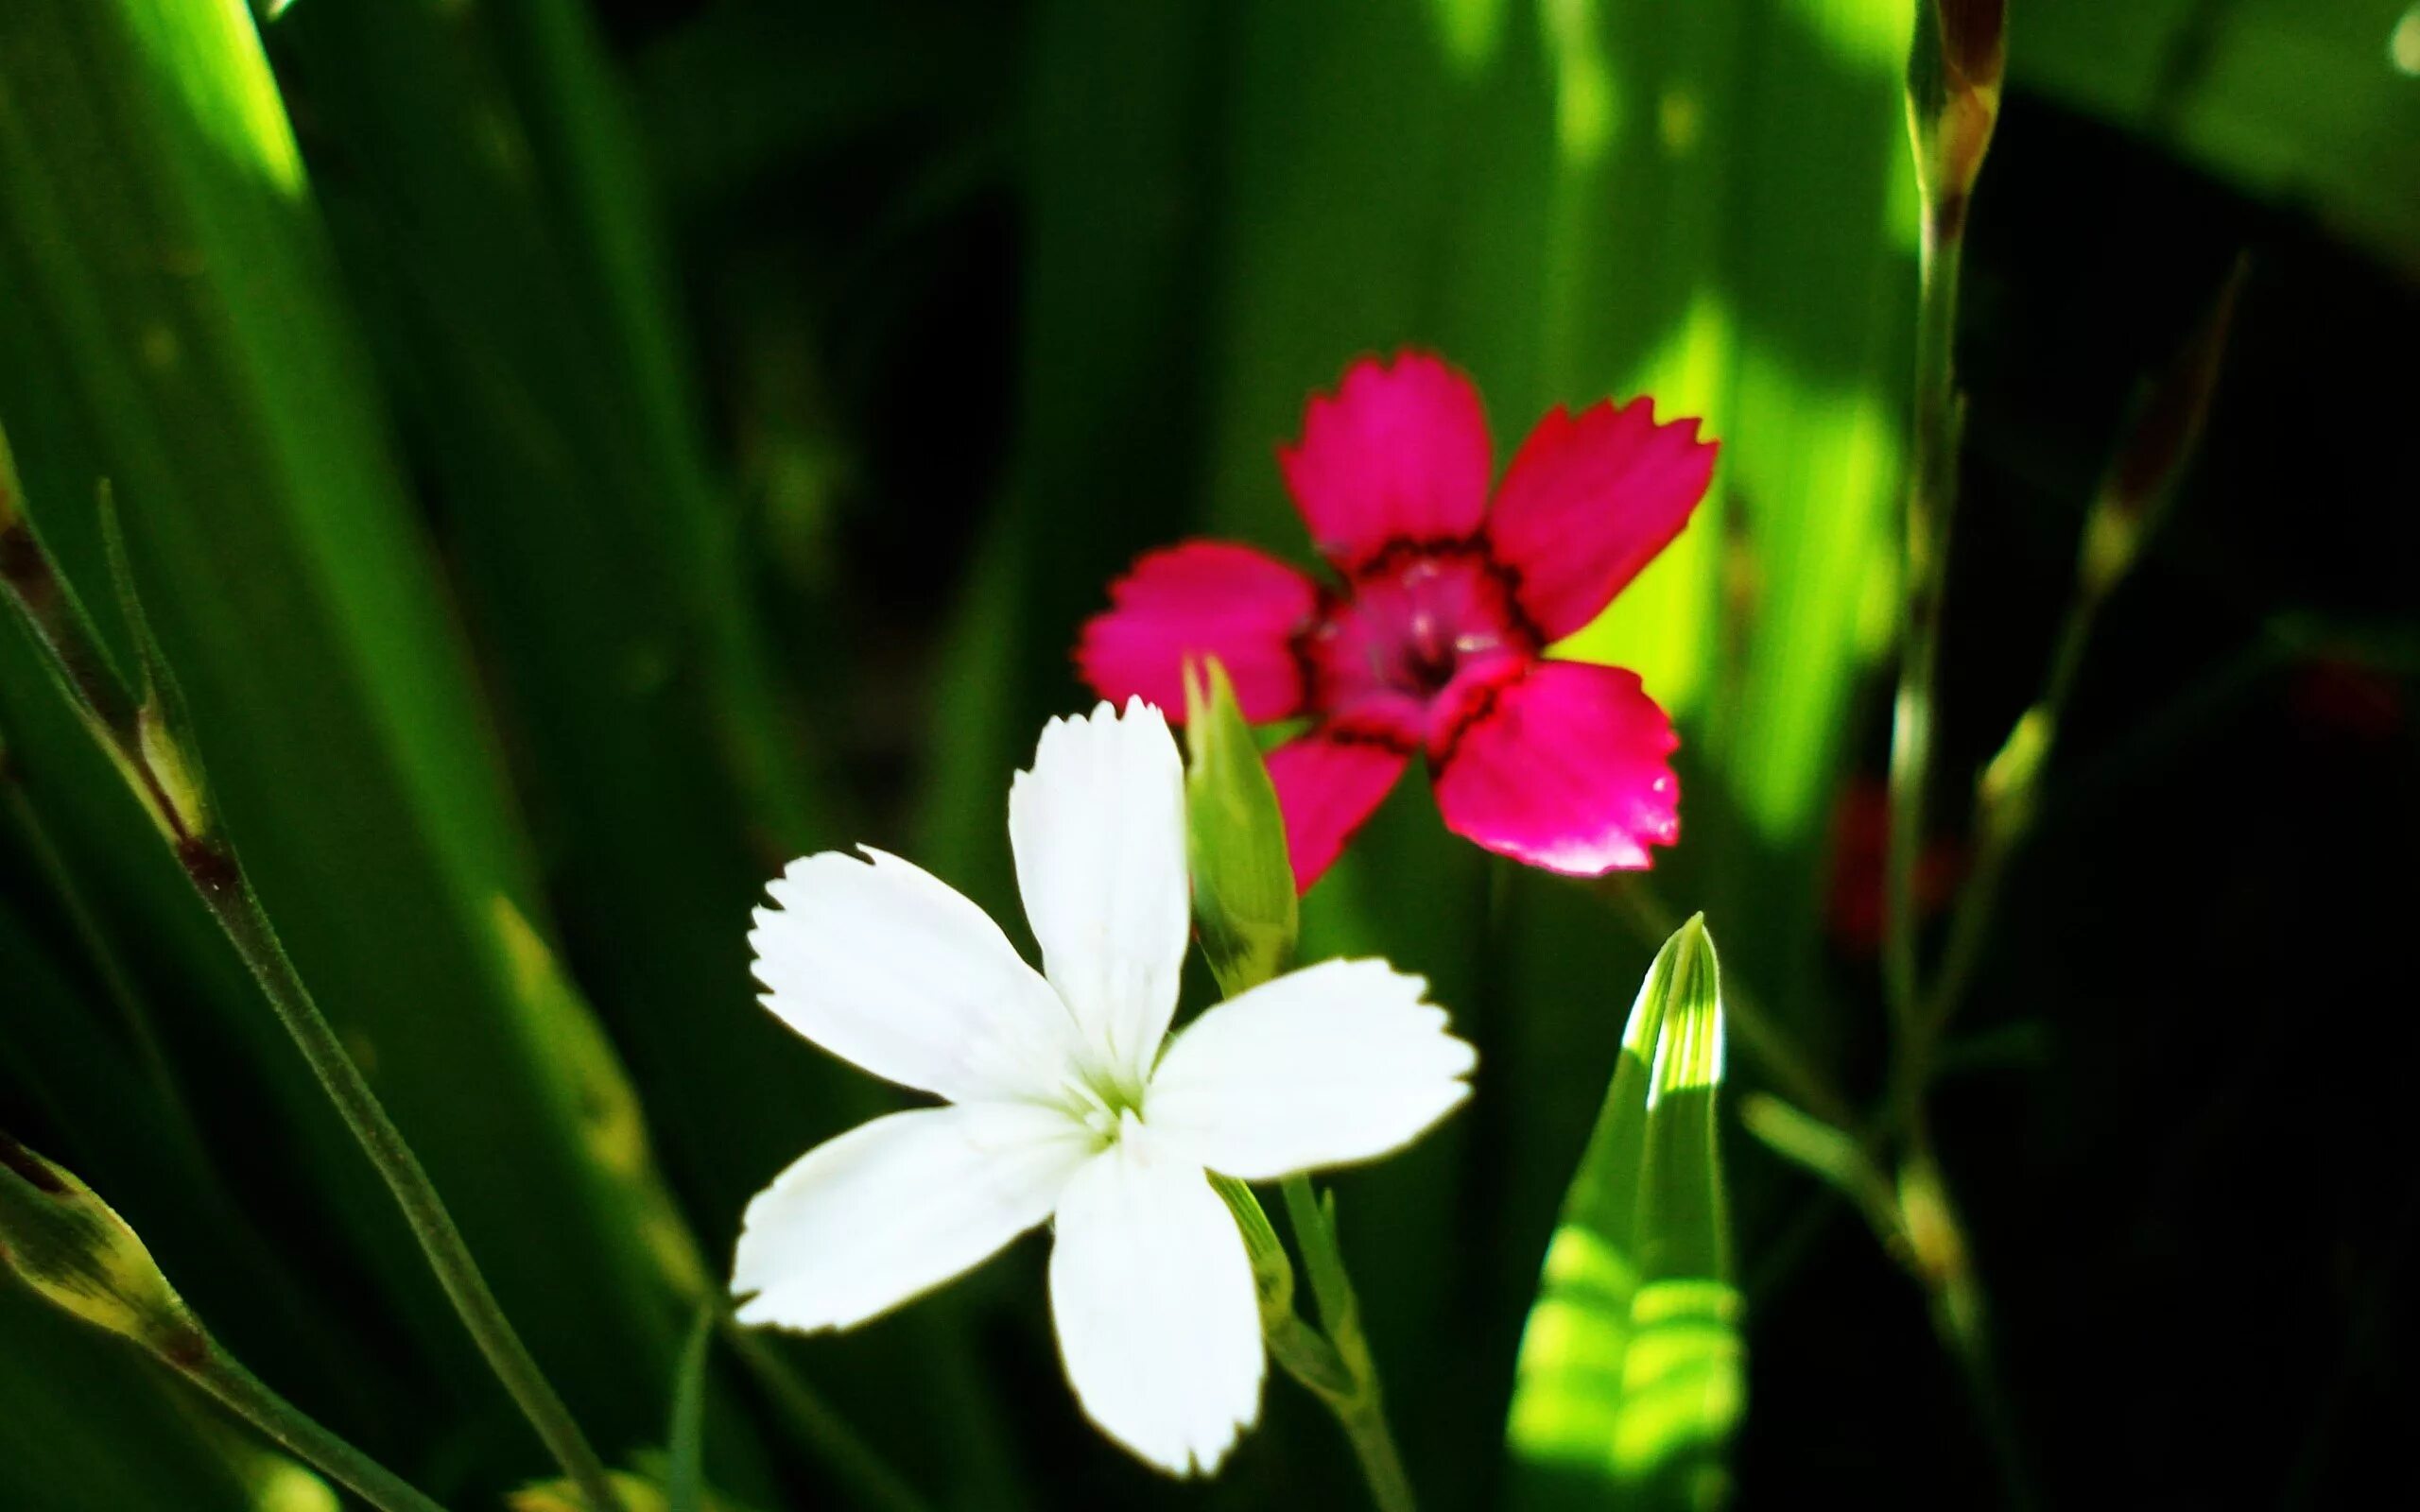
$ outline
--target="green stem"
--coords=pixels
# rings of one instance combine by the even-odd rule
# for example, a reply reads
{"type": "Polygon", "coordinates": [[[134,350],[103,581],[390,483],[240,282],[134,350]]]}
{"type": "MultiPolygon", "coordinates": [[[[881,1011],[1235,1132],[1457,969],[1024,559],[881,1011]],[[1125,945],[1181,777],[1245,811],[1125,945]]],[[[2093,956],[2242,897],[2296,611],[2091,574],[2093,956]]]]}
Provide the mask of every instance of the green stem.
{"type": "MultiPolygon", "coordinates": [[[[1383,1512],[1414,1512],[1417,1503],[1383,1407],[1383,1393],[1373,1356],[1359,1324],[1357,1302],[1331,1224],[1332,1212],[1316,1198],[1307,1177],[1295,1175],[1282,1182],[1282,1194],[1328,1341],[1351,1385],[1350,1395],[1341,1398],[1320,1392],[1337,1417],[1356,1454],[1375,1504],[1383,1512]]],[[[1305,1378],[1304,1384],[1320,1389],[1305,1378]]]]}
{"type": "Polygon", "coordinates": [[[717,1325],[724,1337],[794,1431],[822,1456],[838,1480],[851,1491],[853,1504],[888,1509],[891,1512],[931,1512],[928,1503],[908,1484],[870,1450],[778,1353],[763,1334],[740,1324],[725,1310],[717,1314],[717,1325]]]}
{"type": "Polygon", "coordinates": [[[219,1402],[304,1461],[333,1478],[382,1512],[443,1512],[439,1504],[285,1400],[203,1333],[171,1341],[155,1351],[160,1359],[219,1402]]]}
{"type": "Polygon", "coordinates": [[[1904,516],[1904,613],[1888,776],[1884,980],[1893,1028],[1887,1104],[1900,1142],[1899,1221],[1944,1345],[1960,1363],[2015,1502],[2027,1503],[2021,1452],[1992,1367],[1984,1293],[1934,1151],[1926,1098],[1941,1025],[1924,1000],[1915,889],[1933,761],[1945,586],[1955,508],[1963,413],[1954,373],[1957,313],[1967,209],[1996,117],[2004,45],[1996,6],[1955,10],[1924,7],[1910,64],[1908,110],[1921,204],[1910,485],[1904,516]]]}
{"type": "Polygon", "coordinates": [[[197,891],[252,974],[314,1074],[391,1193],[444,1291],[488,1363],[558,1463],[596,1512],[620,1512],[621,1504],[596,1454],[504,1314],[434,1185],[305,988],[231,850],[205,839],[189,836],[178,842],[178,853],[197,891]]]}
{"type": "Polygon", "coordinates": [[[0,593],[24,625],[82,725],[118,768],[166,840],[200,899],[242,959],[320,1085],[390,1191],[444,1291],[492,1368],[594,1512],[624,1512],[601,1462],[505,1315],[432,1182],[341,1043],[288,957],[235,854],[209,825],[207,805],[199,801],[198,762],[171,727],[149,730],[119,683],[80,604],[16,506],[15,481],[0,438],[0,593]]]}
{"type": "Polygon", "coordinates": [[[1906,611],[1901,624],[1901,661],[1888,775],[1889,820],[1886,876],[1885,983],[1893,1015],[1903,1026],[1914,1022],[1920,1004],[1914,879],[1922,848],[1926,795],[1931,765],[1945,567],[1956,498],[1956,472],[1961,419],[1952,365],[1962,233],[1929,211],[1924,217],[1921,243],[1911,476],[1905,515],[1906,611]]]}
{"type": "Polygon", "coordinates": [[[2040,774],[2049,745],[2055,740],[2102,601],[2099,594],[2083,591],[2070,608],[2045,689],[2026,717],[2039,721],[2042,748],[2031,761],[2018,790],[1991,794],[1978,816],[1978,842],[1974,861],[1952,916],[1933,988],[1922,1005],[1921,1017],[1927,1032],[1936,1038],[1954,1016],[1962,1003],[1989,937],[2007,868],[2031,829],[2040,774]]]}

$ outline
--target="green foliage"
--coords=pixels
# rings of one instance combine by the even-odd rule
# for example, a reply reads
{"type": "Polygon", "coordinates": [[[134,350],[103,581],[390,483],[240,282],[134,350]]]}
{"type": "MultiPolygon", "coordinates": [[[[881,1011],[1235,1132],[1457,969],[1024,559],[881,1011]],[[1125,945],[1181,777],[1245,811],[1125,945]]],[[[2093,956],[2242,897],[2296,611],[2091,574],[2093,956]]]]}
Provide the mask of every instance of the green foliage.
{"type": "Polygon", "coordinates": [[[2130,129],[2273,202],[2310,204],[2328,223],[2408,269],[2420,268],[2420,160],[2410,148],[2420,129],[2420,29],[2406,0],[2234,0],[2221,6],[2188,0],[2136,0],[2115,6],[2099,0],[2039,0],[2017,7],[2012,64],[2014,82],[2130,129]]]}
{"type": "Polygon", "coordinates": [[[1733,1280],[1727,1202],[1719,1155],[1716,1100],[1724,1076],[1724,1030],[1719,964],[1702,918],[1692,918],[1657,954],[1630,1015],[1617,1065],[1594,1133],[1568,1193],[1523,1341],[1508,1431],[1517,1505],[1708,1508],[1725,1500],[1728,1483],[1725,1449],[1744,1405],[1744,1304],[1733,1280]]]}
{"type": "MultiPolygon", "coordinates": [[[[599,1433],[624,1437],[652,1414],[634,1412],[670,1360],[673,1328],[664,1292],[575,1116],[577,1096],[551,1047],[584,1027],[521,990],[497,913],[542,919],[527,849],[498,781],[461,649],[408,507],[279,98],[248,17],[237,3],[52,5],[14,7],[0,35],[0,176],[9,184],[9,234],[1,240],[0,412],[8,415],[30,512],[74,580],[102,580],[97,482],[111,481],[158,634],[189,698],[215,799],[291,950],[454,1206],[497,1289],[599,1433]]],[[[345,1251],[377,1284],[415,1341],[467,1383],[480,1379],[448,1314],[344,1138],[299,1140],[341,1223],[345,1251]]],[[[60,847],[94,866],[136,917],[192,916],[175,868],[104,842],[73,812],[61,816],[60,847]]],[[[89,754],[61,749],[53,715],[27,712],[50,692],[11,673],[0,694],[18,759],[49,790],[75,789],[89,754]]],[[[319,1122],[315,1094],[274,1041],[257,1039],[260,1074],[297,1119],[319,1122]]],[[[262,1016],[249,988],[190,1006],[233,1021],[262,1016]]],[[[215,946],[197,941],[198,981],[224,971],[215,946]]]]}

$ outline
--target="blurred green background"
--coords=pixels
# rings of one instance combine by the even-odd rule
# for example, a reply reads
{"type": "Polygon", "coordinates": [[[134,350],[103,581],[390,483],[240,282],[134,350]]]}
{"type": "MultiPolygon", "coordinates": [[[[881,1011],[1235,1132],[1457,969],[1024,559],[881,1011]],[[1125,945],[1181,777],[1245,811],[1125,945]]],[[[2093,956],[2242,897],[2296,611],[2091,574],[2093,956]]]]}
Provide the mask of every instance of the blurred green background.
{"type": "MultiPolygon", "coordinates": [[[[1890,0],[293,0],[256,22],[235,0],[12,0],[0,15],[0,411],[32,517],[122,654],[95,505],[107,478],[233,835],[303,973],[442,1188],[508,1309],[609,1458],[658,1444],[685,1310],[648,1247],[648,1148],[719,1273],[744,1200],[806,1145],[890,1104],[887,1091],[801,1044],[754,1004],[743,935],[759,886],[791,854],[864,840],[908,854],[1013,920],[1003,799],[1045,716],[1084,705],[1067,649],[1137,551],[1202,531],[1305,559],[1272,451],[1356,354],[1430,345],[1476,376],[1504,455],[1547,405],[1650,390],[1725,442],[1710,507],[1575,650],[1636,667],[1683,729],[1684,838],[1654,879],[1670,906],[1706,910],[1731,972],[1861,1101],[1881,1090],[1876,844],[1914,305],[1915,211],[1900,89],[1913,11],[1890,0]]],[[[2419,609],[2420,12],[2394,0],[2014,0],[2009,98],[1969,230],[1961,369],[1972,401],[1945,645],[1939,866],[1956,876],[1974,774],[2041,685],[2087,507],[2134,404],[2247,250],[2252,267],[2207,435],[2166,531],[2105,615],[1938,1100],[1942,1144],[1990,1296],[2025,1480],[2046,1502],[2309,1506],[2420,1484],[2394,1439],[2411,1406],[2411,970],[2419,609]]],[[[14,627],[0,635],[0,1124],[108,1196],[234,1352],[310,1411],[448,1503],[483,1506],[547,1467],[463,1339],[389,1206],[135,806],[68,718],[14,627]]],[[[1379,952],[1427,976],[1482,1054],[1477,1099],[1413,1156],[1339,1182],[1343,1232],[1413,1477],[1435,1507],[1493,1503],[1517,1332],[1651,948],[1590,890],[1496,862],[1443,833],[1422,783],[1406,783],[1305,909],[1310,954],[1379,952]]],[[[1985,1505],[2011,1495],[1909,1281],[1842,1203],[1725,1125],[1752,1375],[1733,1470],[1741,1504],[1985,1505]]],[[[1058,1377],[1033,1240],[959,1286],[854,1335],[781,1346],[860,1431],[946,1507],[1356,1504],[1334,1424],[1288,1382],[1218,1484],[1162,1483],[1084,1426],[1058,1377]]],[[[38,1510],[307,1505],[274,1458],[119,1349],[0,1286],[0,1504],[38,1510]]],[[[848,1504],[735,1370],[707,1430],[717,1484],[752,1505],[848,1504]]]]}

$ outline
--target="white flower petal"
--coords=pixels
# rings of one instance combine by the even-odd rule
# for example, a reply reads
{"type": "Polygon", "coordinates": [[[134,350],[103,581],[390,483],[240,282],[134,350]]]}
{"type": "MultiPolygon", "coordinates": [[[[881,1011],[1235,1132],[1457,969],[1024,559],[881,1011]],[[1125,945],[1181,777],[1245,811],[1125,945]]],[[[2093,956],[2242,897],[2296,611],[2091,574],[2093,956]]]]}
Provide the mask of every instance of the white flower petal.
{"type": "Polygon", "coordinates": [[[1172,1040],[1149,1088],[1145,1122],[1211,1169],[1241,1179],[1259,1180],[1382,1156],[1409,1143],[1464,1100],[1476,1057],[1470,1045],[1447,1033],[1444,1010],[1422,1002],[1425,980],[1394,971],[1381,960],[1328,961],[1280,977],[1209,1009],[1172,1040]]]}
{"type": "Polygon", "coordinates": [[[1105,701],[1088,717],[1050,720],[1042,734],[1033,768],[1013,779],[1010,799],[1011,835],[1023,903],[1044,954],[1045,971],[1081,1025],[1100,1069],[1139,1091],[1172,1018],[1190,922],[1182,765],[1175,744],[1158,709],[1131,699],[1121,719],[1105,701]]]}
{"type": "Polygon", "coordinates": [[[749,938],[767,1006],[809,1040],[877,1075],[956,1101],[1056,1099],[1073,1074],[1080,1043],[1075,1023],[1056,992],[1021,959],[998,928],[977,905],[908,862],[868,849],[869,865],[839,851],[798,859],[768,888],[775,906],[758,908],[749,938]]]}
{"type": "Polygon", "coordinates": [[[1098,1427],[1140,1457],[1174,1474],[1214,1471],[1244,1428],[1256,1419],[1265,1367],[1255,1289],[1250,1264],[1236,1222],[1197,1164],[1176,1158],[1129,1119],[1125,1135],[1075,1176],[1059,1202],[1050,1276],[1052,1304],[1063,1358],[1079,1403],[1098,1427]]]}
{"type": "Polygon", "coordinates": [[[1067,1183],[1098,1149],[1098,1137],[1063,1111],[1018,1104],[976,1104],[907,1111],[880,1117],[821,1144],[783,1172],[746,1210],[734,1267],[733,1295],[752,1297],[737,1308],[738,1321],[806,1331],[855,1326],[965,1272],[1048,1216],[1067,1183]]]}

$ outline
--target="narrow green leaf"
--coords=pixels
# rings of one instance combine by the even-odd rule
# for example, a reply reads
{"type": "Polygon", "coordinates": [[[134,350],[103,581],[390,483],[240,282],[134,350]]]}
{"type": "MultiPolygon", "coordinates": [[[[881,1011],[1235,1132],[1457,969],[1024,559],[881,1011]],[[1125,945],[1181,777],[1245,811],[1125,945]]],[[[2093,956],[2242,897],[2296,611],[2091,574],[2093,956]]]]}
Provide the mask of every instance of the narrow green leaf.
{"type": "MultiPolygon", "coordinates": [[[[502,786],[473,679],[335,276],[317,208],[253,25],[237,0],[38,0],[11,7],[0,38],[0,397],[32,513],[68,577],[91,586],[105,579],[95,484],[112,480],[149,617],[189,698],[215,803],[294,957],[441,1188],[498,1295],[585,1420],[609,1442],[649,1430],[678,1330],[662,1279],[630,1238],[629,1211],[578,1126],[578,1096],[555,1052],[585,1009],[524,997],[493,922],[500,906],[542,921],[529,848],[502,786]]],[[[339,1246],[403,1334],[464,1383],[484,1374],[344,1143],[310,1138],[293,1147],[341,1218],[339,1246]]],[[[100,870],[119,923],[194,940],[182,879],[147,855],[101,851],[59,783],[60,846],[100,870]]],[[[87,770],[25,708],[52,695],[14,675],[26,659],[0,655],[12,733],[24,731],[27,772],[87,770]]],[[[262,1081],[293,1115],[317,1095],[288,1051],[261,1060],[262,1081]]],[[[160,973],[223,981],[224,945],[204,938],[160,973]]],[[[248,993],[195,1008],[261,1018],[248,993]]],[[[401,1435],[435,1435],[441,1423],[417,1418],[392,1426],[401,1435]]]]}
{"type": "Polygon", "coordinates": [[[1281,810],[1271,780],[1222,666],[1213,659],[1204,669],[1186,667],[1186,732],[1190,759],[1186,779],[1187,848],[1195,908],[1205,956],[1223,992],[1230,998],[1286,971],[1293,956],[1299,932],[1299,906],[1281,810]]]}
{"type": "Polygon", "coordinates": [[[1725,1193],[1719,1160],[1716,1098],[1724,1072],[1724,1034],[1717,953],[1699,915],[1677,931],[1654,958],[1631,1014],[1618,1062],[1599,1119],[1568,1194],[1521,1346],[1508,1436],[1514,1466],[1514,1504],[1703,1508],[1720,1503],[1728,1493],[1725,1448],[1744,1404],[1742,1300],[1732,1280],[1725,1193]]]}

